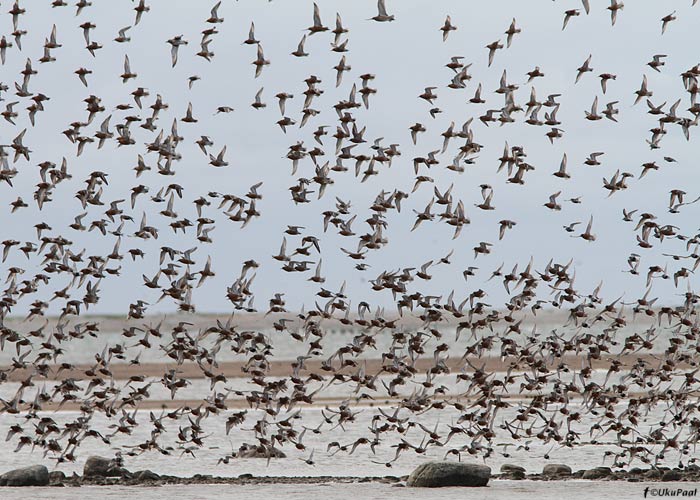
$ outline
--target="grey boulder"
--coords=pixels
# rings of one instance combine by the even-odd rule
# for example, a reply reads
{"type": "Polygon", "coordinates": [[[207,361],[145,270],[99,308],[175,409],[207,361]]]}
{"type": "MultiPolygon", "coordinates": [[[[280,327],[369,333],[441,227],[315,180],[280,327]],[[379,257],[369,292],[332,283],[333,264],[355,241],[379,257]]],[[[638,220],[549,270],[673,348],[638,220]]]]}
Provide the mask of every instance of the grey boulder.
{"type": "Polygon", "coordinates": [[[591,480],[600,479],[611,476],[612,472],[611,468],[607,467],[595,467],[597,468],[590,469],[585,471],[582,476],[582,479],[587,479],[591,480]]]}
{"type": "Polygon", "coordinates": [[[661,481],[667,482],[668,481],[678,481],[682,480],[683,476],[682,475],[679,471],[673,470],[669,470],[664,472],[661,478],[661,481]]]}
{"type": "Polygon", "coordinates": [[[142,482],[156,481],[160,480],[160,475],[157,474],[149,470],[141,470],[143,471],[138,471],[133,474],[133,479],[137,481],[142,482]]]}
{"type": "Polygon", "coordinates": [[[501,473],[525,473],[527,470],[523,467],[518,465],[512,464],[503,464],[500,469],[501,473]]]}
{"type": "Polygon", "coordinates": [[[49,473],[49,482],[52,484],[56,484],[61,483],[67,479],[67,478],[64,472],[60,471],[53,471],[49,473]]]}
{"type": "Polygon", "coordinates": [[[661,479],[662,477],[662,473],[660,470],[656,469],[650,469],[645,472],[645,477],[651,479],[661,479]]]}
{"type": "Polygon", "coordinates": [[[470,464],[454,462],[446,462],[427,462],[417,467],[409,476],[406,484],[410,487],[449,487],[456,486],[477,487],[486,486],[489,480],[491,473],[491,469],[487,466],[476,464],[470,464]]]}
{"type": "Polygon", "coordinates": [[[520,480],[525,479],[526,475],[524,467],[512,464],[503,464],[500,469],[501,473],[501,479],[520,480]]]}
{"type": "Polygon", "coordinates": [[[542,474],[546,476],[571,475],[573,470],[568,466],[564,464],[548,464],[543,467],[542,474]]]}
{"type": "Polygon", "coordinates": [[[0,476],[0,486],[9,486],[13,487],[24,486],[47,486],[49,483],[49,473],[47,468],[41,464],[13,470],[12,470],[0,476]]]}

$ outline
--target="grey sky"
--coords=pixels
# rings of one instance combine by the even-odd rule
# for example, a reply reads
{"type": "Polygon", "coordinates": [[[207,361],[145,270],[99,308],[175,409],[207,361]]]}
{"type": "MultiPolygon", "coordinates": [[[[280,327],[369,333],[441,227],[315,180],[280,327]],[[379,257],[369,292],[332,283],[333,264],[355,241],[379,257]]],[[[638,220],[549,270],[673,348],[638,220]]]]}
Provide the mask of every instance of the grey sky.
{"type": "MultiPolygon", "coordinates": [[[[101,216],[111,200],[127,198],[132,185],[147,184],[152,195],[172,181],[185,187],[184,199],[175,206],[180,217],[197,218],[191,201],[210,190],[243,196],[251,185],[263,180],[260,216],[243,229],[210,206],[205,215],[217,220],[213,245],[197,242],[194,231],[175,236],[158,212],[165,208],[141,196],[132,214],[137,222],[145,211],[150,224],[162,228],[158,241],[123,237],[122,250],[141,246],[147,258],[134,264],[126,256],[120,276],[101,281],[101,302],[90,311],[122,314],[136,297],[154,303],[160,294],[142,287],[141,273],[151,276],[158,270],[158,247],[197,248],[197,271],[211,254],[216,276],[194,292],[194,302],[201,312],[228,311],[225,291],[238,274],[243,261],[253,258],[262,264],[252,287],[260,310],[275,291],[286,293],[289,309],[314,305],[316,285],[307,281],[311,273],[285,273],[271,256],[278,251],[286,224],[297,224],[321,239],[325,288],[336,289],[344,279],[353,302],[392,305],[390,291],[373,292],[367,282],[384,270],[415,267],[455,250],[452,265],[432,268],[433,280],[412,285],[421,292],[463,297],[478,287],[490,292],[485,301],[498,306],[505,298],[500,280],[483,283],[499,264],[525,266],[532,255],[539,270],[552,258],[563,264],[574,257],[577,286],[588,292],[603,279],[603,297],[632,299],[645,292],[644,278],[623,273],[630,251],[643,254],[642,275],[650,265],[669,263],[669,272],[683,265],[661,256],[662,252],[686,253],[683,241],[667,241],[647,251],[638,247],[632,225],[622,221],[622,207],[657,214],[659,224],[675,224],[684,235],[698,231],[698,205],[684,207],[678,215],[667,212],[669,190],[683,188],[691,200],[699,195],[694,128],[687,143],[678,125],[670,125],[661,150],[651,151],[645,141],[657,122],[642,101],[633,108],[634,94],[646,73],[655,105],[683,98],[678,114],[688,116],[689,99],[679,74],[699,62],[691,40],[700,12],[689,2],[628,2],[612,28],[606,0],[592,0],[592,13],[586,16],[579,1],[507,1],[469,2],[386,0],[394,23],[368,22],[376,12],[376,1],[318,1],[324,24],[333,28],[336,11],[340,12],[349,37],[347,61],[352,67],[336,90],[334,69],[342,55],[330,51],[330,32],[307,37],[307,59],[289,56],[312,21],[312,1],[224,1],[218,13],[225,19],[209,48],[216,54],[210,63],[195,55],[213,2],[154,0],[139,25],[130,30],[131,43],[113,43],[119,29],[133,23],[133,2],[95,0],[78,18],[73,7],[52,9],[49,2],[22,2],[28,13],[20,17],[23,51],[10,47],[0,79],[12,88],[28,56],[39,73],[31,78],[30,90],[51,96],[32,128],[23,109],[32,102],[22,98],[16,128],[0,119],[0,142],[6,144],[26,126],[32,161],[18,160],[14,187],[0,184],[3,239],[35,240],[34,225],[42,219],[89,254],[109,254],[115,238],[66,228],[82,210],[74,194],[93,169],[109,173],[103,207],[89,207],[88,222],[101,216]],[[472,223],[452,242],[452,227],[436,221],[411,232],[415,210],[422,210],[432,197],[433,185],[425,184],[403,203],[401,214],[389,213],[388,246],[367,256],[368,270],[360,274],[339,248],[355,249],[358,237],[342,238],[332,229],[322,235],[322,211],[334,208],[335,197],[352,201],[357,236],[368,230],[369,205],[381,190],[410,192],[414,182],[412,158],[442,147],[442,134],[453,120],[458,128],[472,116],[475,141],[484,146],[476,162],[461,175],[446,169],[463,141],[456,138],[429,173],[441,193],[454,182],[453,197],[463,201],[472,223]],[[353,152],[367,152],[376,137],[385,145],[399,143],[402,156],[364,184],[350,172],[333,173],[334,183],[322,198],[306,205],[293,205],[287,189],[295,183],[286,149],[301,139],[309,150],[314,146],[312,132],[320,125],[330,125],[322,159],[335,162],[333,133],[338,120],[333,107],[367,71],[376,75],[370,109],[355,110],[358,126],[367,126],[366,143],[353,152]],[[178,124],[183,159],[175,164],[176,177],[155,174],[155,156],[145,156],[154,170],[135,180],[136,157],[157,134],[132,126],[137,145],[120,148],[111,140],[99,151],[93,143],[76,159],[76,148],[60,133],[73,121],[86,119],[84,97],[98,95],[106,109],[88,128],[92,134],[110,112],[113,126],[129,113],[145,117],[157,93],[169,104],[156,125],[169,132],[173,118],[182,119],[190,101],[198,124],[178,124]],[[525,73],[537,66],[547,75],[534,81],[539,101],[551,93],[561,93],[559,115],[565,135],[552,146],[544,135],[550,128],[527,126],[523,112],[516,115],[517,123],[485,127],[477,118],[487,110],[503,107],[503,96],[493,93],[505,68],[509,82],[520,85],[515,98],[523,106],[531,93],[525,73]],[[19,195],[30,203],[40,161],[59,161],[65,155],[73,180],[60,184],[42,213],[33,205],[10,216],[8,204],[19,195]],[[524,187],[507,183],[505,173],[495,173],[505,143],[523,146],[536,170],[528,174],[524,187]],[[601,183],[618,169],[640,176],[642,163],[656,160],[662,169],[629,182],[630,188],[609,198],[601,183]],[[300,130],[304,81],[311,73],[321,78],[324,92],[311,106],[322,112],[300,130]],[[214,169],[193,142],[202,134],[212,137],[214,154],[226,144],[229,167],[214,169]],[[463,90],[446,88],[454,73],[444,66],[452,56],[464,56],[473,78],[463,90]],[[499,50],[491,67],[487,68],[487,44],[501,38],[514,16],[522,30],[509,49],[499,50]],[[619,100],[619,121],[586,122],[583,115],[597,95],[600,111],[608,101],[619,100]],[[270,64],[254,79],[255,47],[242,44],[252,20],[270,64]],[[596,243],[570,237],[561,225],[586,220],[593,214],[596,243]],[[295,95],[287,104],[287,115],[298,122],[284,135],[275,122],[281,118],[274,94],[285,91],[295,95]],[[58,61],[40,65],[43,42],[55,22],[61,47],[52,51],[58,61]],[[114,111],[114,105],[129,102],[136,86],[151,91],[142,110],[114,111]],[[97,25],[90,38],[104,45],[94,58],[86,51],[80,24],[88,20],[97,25]],[[495,211],[485,212],[476,208],[482,182],[493,185],[495,211]],[[435,86],[442,114],[430,119],[428,103],[416,97],[428,86],[435,86]],[[171,68],[169,38],[182,33],[190,45],[181,48],[177,67],[171,68]],[[119,78],[126,53],[138,78],[123,85],[119,78]],[[429,129],[413,147],[407,128],[418,120],[429,129]],[[561,189],[562,212],[554,213],[543,207],[549,195],[561,189]],[[552,176],[566,152],[572,178],[565,181],[552,176]],[[447,13],[458,28],[444,44],[439,31],[447,13]],[[654,54],[669,54],[660,74],[645,65],[654,54]],[[576,70],[591,53],[593,70],[574,85],[576,70]],[[494,243],[492,254],[474,259],[473,247],[481,241],[494,243]],[[498,242],[498,222],[505,217],[518,225],[498,242]],[[583,166],[587,153],[604,150],[601,167],[583,166]],[[86,90],[73,72],[83,65],[93,71],[86,90]],[[603,96],[597,75],[605,72],[618,74],[603,96]],[[561,32],[563,11],[573,8],[583,11],[561,32]],[[661,37],[661,17],[676,9],[678,17],[661,37]],[[256,110],[250,106],[260,86],[268,108],[256,110]],[[468,104],[480,82],[487,104],[468,104]],[[471,264],[480,268],[466,285],[460,272],[471,264]],[[217,106],[234,106],[234,113],[212,116],[217,106]],[[203,78],[188,91],[187,77],[195,73],[203,78]],[[562,202],[581,195],[582,205],[562,202]],[[672,156],[678,163],[665,163],[662,156],[672,156]]],[[[30,275],[41,269],[37,258],[28,262],[16,248],[4,266],[19,265],[30,275]]],[[[666,303],[678,302],[672,281],[656,281],[653,294],[666,303]]],[[[296,176],[313,177],[313,164],[306,158],[296,176]]],[[[12,33],[11,15],[0,18],[1,33],[12,33]]],[[[32,298],[24,298],[13,312],[24,315],[32,298]]],[[[150,312],[172,310],[175,304],[165,300],[150,312]]],[[[63,277],[48,287],[51,291],[66,285],[63,277]]],[[[290,251],[299,239],[287,237],[290,251]]]]}

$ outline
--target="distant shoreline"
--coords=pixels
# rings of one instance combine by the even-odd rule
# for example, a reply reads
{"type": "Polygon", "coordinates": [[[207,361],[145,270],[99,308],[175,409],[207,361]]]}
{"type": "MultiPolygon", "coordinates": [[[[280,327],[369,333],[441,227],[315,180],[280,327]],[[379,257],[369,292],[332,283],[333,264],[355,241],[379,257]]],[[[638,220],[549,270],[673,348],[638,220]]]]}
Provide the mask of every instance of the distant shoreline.
{"type": "MultiPolygon", "coordinates": [[[[131,376],[142,376],[148,379],[159,379],[170,370],[177,370],[179,377],[189,379],[204,379],[205,375],[196,363],[189,362],[181,365],[173,363],[145,363],[134,365],[123,363],[109,365],[113,380],[127,381],[131,376]]],[[[144,409],[174,409],[186,406],[193,408],[207,403],[205,399],[145,399],[128,406],[144,409]]],[[[656,361],[652,355],[637,355],[615,356],[608,355],[591,361],[592,369],[608,369],[614,359],[621,362],[620,369],[623,371],[641,359],[647,362],[656,361]]],[[[87,365],[80,365],[71,370],[63,370],[58,375],[56,366],[52,367],[46,380],[59,380],[72,379],[76,381],[88,381],[92,379],[83,372],[91,367],[87,365]]],[[[214,376],[222,374],[228,379],[244,379],[251,376],[242,371],[247,363],[241,362],[222,362],[213,372],[214,376]]],[[[491,356],[471,360],[474,365],[488,373],[508,371],[509,366],[498,357],[491,356]]],[[[335,372],[347,375],[354,373],[362,367],[368,375],[373,376],[382,370],[382,361],[378,359],[357,360],[358,367],[346,367],[335,372]]],[[[293,372],[292,361],[272,361],[265,376],[279,378],[292,376],[293,372]]],[[[319,360],[308,360],[298,374],[301,379],[312,373],[320,374],[329,380],[334,372],[323,371],[319,360]]],[[[295,406],[306,407],[321,407],[331,404],[339,404],[349,397],[339,396],[335,397],[315,397],[312,404],[298,402],[295,406]]],[[[401,401],[402,396],[391,397],[386,395],[373,399],[362,399],[355,404],[362,406],[391,405],[401,401]]],[[[62,405],[55,402],[44,403],[41,408],[46,411],[76,411],[81,409],[81,403],[68,401],[62,405]]],[[[546,366],[553,369],[562,361],[569,366],[578,366],[582,358],[578,356],[552,359],[546,366]]],[[[226,399],[227,409],[238,409],[251,407],[245,398],[233,396],[226,399]]],[[[416,361],[414,367],[418,376],[424,375],[433,366],[432,359],[422,358],[416,361]]],[[[20,382],[33,375],[30,368],[9,372],[8,381],[20,382]]],[[[531,399],[537,393],[526,393],[502,394],[502,399],[524,400],[531,399]]],[[[447,359],[447,364],[452,375],[462,372],[462,365],[455,360],[447,359]]],[[[459,394],[446,394],[437,398],[443,399],[472,400],[459,394]]],[[[641,391],[627,393],[627,397],[640,397],[647,394],[641,391]]],[[[576,399],[577,395],[572,393],[569,397],[576,399]]],[[[24,411],[27,405],[19,405],[24,411]]],[[[387,370],[382,374],[391,375],[387,370]]],[[[682,364],[677,368],[687,368],[682,364]]]]}
{"type": "MultiPolygon", "coordinates": [[[[180,365],[176,363],[148,363],[144,362],[136,365],[127,363],[113,363],[109,365],[113,380],[126,380],[133,376],[141,375],[145,377],[158,378],[171,369],[177,371],[178,376],[189,379],[201,379],[206,377],[199,365],[193,362],[186,362],[180,365]]],[[[614,361],[619,361],[622,370],[632,366],[640,359],[647,363],[661,361],[652,354],[630,355],[603,355],[598,359],[591,359],[591,369],[608,369],[614,361]]],[[[61,365],[52,365],[45,380],[59,380],[70,378],[77,380],[90,380],[84,372],[93,366],[88,364],[76,364],[73,368],[59,371],[61,365]]],[[[379,373],[383,365],[381,359],[365,359],[347,358],[356,363],[356,367],[347,366],[339,370],[337,360],[333,364],[338,373],[351,374],[363,367],[366,374],[371,375],[379,373]]],[[[218,367],[211,369],[214,375],[221,374],[228,378],[251,377],[244,370],[248,362],[238,361],[218,362],[218,367]]],[[[487,372],[506,372],[511,366],[496,356],[470,357],[470,362],[478,368],[483,368],[487,372]]],[[[274,377],[287,377],[293,374],[295,360],[275,360],[270,362],[265,376],[274,377]]],[[[561,358],[545,360],[547,367],[555,369],[561,362],[571,367],[580,367],[585,355],[568,355],[561,358]]],[[[322,370],[322,360],[306,360],[303,368],[299,370],[300,376],[304,377],[311,373],[330,375],[335,372],[322,370]]],[[[26,368],[8,371],[8,381],[21,381],[33,374],[33,368],[26,368]]],[[[413,365],[419,374],[425,374],[435,364],[431,358],[418,358],[413,365]]],[[[448,359],[444,361],[452,373],[460,373],[464,363],[457,359],[448,359]]],[[[391,366],[391,361],[385,361],[383,366],[391,366]]],[[[689,368],[684,364],[679,364],[677,368],[689,368]]],[[[0,367],[6,371],[9,367],[0,367]]]]}
{"type": "MultiPolygon", "coordinates": [[[[177,312],[148,315],[138,319],[129,319],[123,314],[82,314],[78,317],[72,316],[67,318],[71,324],[97,322],[105,331],[118,331],[122,325],[157,324],[161,322],[165,325],[176,325],[180,322],[191,323],[194,328],[207,324],[211,325],[218,320],[225,324],[229,319],[234,326],[242,328],[271,328],[274,322],[284,318],[294,319],[292,324],[300,322],[300,311],[289,311],[282,313],[246,312],[224,313],[187,313],[177,312]]],[[[569,311],[565,309],[551,308],[542,308],[535,316],[529,308],[513,314],[515,318],[527,324],[539,323],[544,324],[555,323],[563,325],[570,319],[569,311]]],[[[32,327],[38,327],[48,321],[50,326],[58,320],[59,315],[36,317],[28,321],[24,315],[13,315],[4,318],[4,324],[11,327],[20,325],[32,327]]],[[[382,317],[385,321],[396,322],[397,325],[407,327],[420,327],[423,323],[419,316],[422,310],[415,310],[402,316],[387,311],[382,317]]],[[[340,328],[362,328],[358,325],[344,325],[338,317],[320,319],[324,325],[340,328]]],[[[450,315],[440,322],[434,323],[432,327],[456,327],[464,318],[459,319],[450,315]]],[[[650,318],[639,314],[634,320],[629,319],[630,323],[646,324],[655,322],[656,318],[650,318]]],[[[353,322],[360,317],[352,312],[347,319],[353,322]]],[[[374,317],[374,312],[369,312],[364,317],[369,320],[374,317]]],[[[496,311],[503,315],[511,313],[506,309],[496,311]]],[[[499,319],[498,323],[505,321],[499,319]]]]}

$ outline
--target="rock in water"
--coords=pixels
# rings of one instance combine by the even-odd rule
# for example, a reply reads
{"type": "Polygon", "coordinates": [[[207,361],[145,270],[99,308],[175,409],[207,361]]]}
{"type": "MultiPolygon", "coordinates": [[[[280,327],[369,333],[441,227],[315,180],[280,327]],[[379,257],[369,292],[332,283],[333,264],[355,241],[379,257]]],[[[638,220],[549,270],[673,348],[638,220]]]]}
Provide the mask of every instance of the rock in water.
{"type": "Polygon", "coordinates": [[[521,466],[510,464],[503,464],[500,470],[502,475],[500,479],[521,480],[526,478],[525,469],[521,466]]]}
{"type": "Polygon", "coordinates": [[[650,469],[645,472],[645,477],[649,479],[661,479],[662,477],[662,473],[660,470],[656,469],[650,469]]]}
{"type": "Polygon", "coordinates": [[[679,471],[673,470],[669,470],[664,472],[661,478],[661,481],[678,481],[682,480],[682,475],[679,471]]]}
{"type": "Polygon", "coordinates": [[[156,481],[160,480],[160,476],[157,474],[149,470],[138,471],[133,473],[133,479],[142,482],[156,481]]]}
{"type": "Polygon", "coordinates": [[[525,473],[526,469],[523,467],[518,465],[510,464],[503,464],[500,469],[501,473],[509,473],[520,472],[525,473]]]}
{"type": "Polygon", "coordinates": [[[486,486],[490,478],[491,470],[488,466],[453,462],[428,462],[417,467],[410,475],[406,484],[410,487],[447,487],[456,486],[477,487],[486,486]]]}
{"type": "Polygon", "coordinates": [[[61,481],[66,479],[66,476],[64,472],[56,470],[49,473],[49,477],[50,481],[61,481]]]}
{"type": "Polygon", "coordinates": [[[110,477],[127,475],[130,473],[125,469],[119,466],[114,460],[96,456],[92,456],[87,459],[84,467],[83,474],[86,477],[110,477]]]}
{"type": "Polygon", "coordinates": [[[546,476],[565,475],[572,475],[572,469],[568,466],[564,464],[548,464],[544,466],[542,474],[546,476]]]}
{"type": "Polygon", "coordinates": [[[60,471],[53,471],[49,473],[49,481],[51,485],[54,485],[59,484],[64,482],[67,478],[64,472],[60,471]]]}
{"type": "Polygon", "coordinates": [[[588,479],[592,480],[599,479],[611,476],[612,472],[611,468],[607,467],[597,467],[592,469],[585,471],[582,476],[583,479],[588,479]]]}
{"type": "Polygon", "coordinates": [[[47,468],[42,465],[37,465],[28,467],[12,470],[0,476],[0,486],[10,486],[14,487],[23,486],[47,486],[49,483],[49,473],[47,468]]]}

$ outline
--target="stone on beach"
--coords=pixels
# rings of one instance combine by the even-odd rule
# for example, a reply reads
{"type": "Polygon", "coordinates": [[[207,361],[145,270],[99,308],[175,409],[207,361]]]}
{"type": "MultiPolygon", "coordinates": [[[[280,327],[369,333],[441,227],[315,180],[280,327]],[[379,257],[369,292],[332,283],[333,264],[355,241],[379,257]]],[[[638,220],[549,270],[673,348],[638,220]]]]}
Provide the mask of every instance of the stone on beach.
{"type": "Polygon", "coordinates": [[[500,469],[501,475],[502,473],[501,479],[505,479],[518,480],[524,479],[526,475],[526,471],[524,467],[518,465],[510,464],[503,464],[500,469]]]}
{"type": "Polygon", "coordinates": [[[406,484],[410,487],[439,487],[460,486],[475,487],[486,486],[490,478],[491,470],[488,466],[476,464],[469,464],[454,462],[427,462],[417,467],[410,475],[406,484]]]}
{"type": "Polygon", "coordinates": [[[608,467],[595,467],[595,468],[587,470],[582,474],[582,479],[586,479],[593,480],[608,477],[612,475],[612,469],[608,467]]]}
{"type": "Polygon", "coordinates": [[[572,469],[568,466],[564,464],[548,464],[543,467],[542,474],[546,476],[555,476],[572,475],[572,469]]]}
{"type": "Polygon", "coordinates": [[[644,474],[647,479],[653,479],[651,480],[657,479],[661,479],[662,475],[662,472],[657,469],[653,468],[648,470],[644,474]]]}
{"type": "Polygon", "coordinates": [[[128,475],[129,471],[119,466],[115,460],[97,456],[90,456],[87,460],[84,466],[83,473],[84,477],[114,477],[128,475]]]}
{"type": "Polygon", "coordinates": [[[67,479],[67,477],[63,471],[54,470],[56,471],[51,471],[49,474],[49,481],[52,485],[54,484],[61,483],[67,479]]]}
{"type": "Polygon", "coordinates": [[[24,486],[47,486],[49,483],[49,473],[47,468],[41,464],[13,470],[12,470],[0,476],[0,486],[9,486],[13,487],[24,486]]]}
{"type": "Polygon", "coordinates": [[[142,471],[137,471],[133,473],[133,479],[140,482],[157,481],[161,479],[160,475],[157,474],[149,470],[140,470],[142,471]]]}
{"type": "Polygon", "coordinates": [[[668,481],[679,481],[681,480],[683,476],[682,475],[679,471],[675,470],[667,470],[669,471],[665,471],[661,477],[661,481],[667,482],[668,481]]]}

